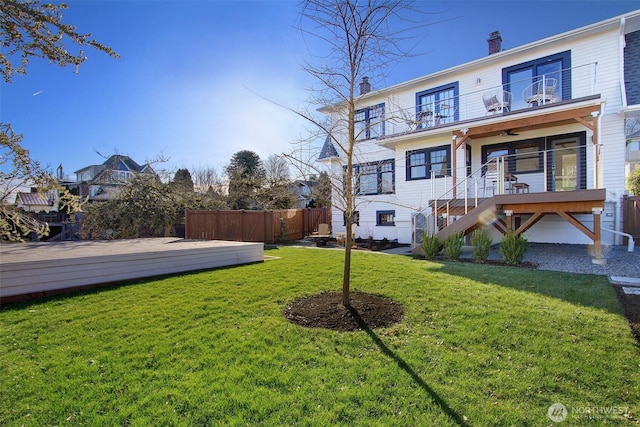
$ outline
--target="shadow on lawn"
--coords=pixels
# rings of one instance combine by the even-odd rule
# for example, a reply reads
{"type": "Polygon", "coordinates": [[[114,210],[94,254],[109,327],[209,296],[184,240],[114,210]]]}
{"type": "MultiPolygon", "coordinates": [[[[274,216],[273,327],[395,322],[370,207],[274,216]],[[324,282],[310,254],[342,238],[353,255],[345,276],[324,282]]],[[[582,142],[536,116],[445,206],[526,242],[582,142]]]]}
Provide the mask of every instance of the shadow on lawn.
{"type": "Polygon", "coordinates": [[[398,366],[408,374],[457,425],[464,426],[468,425],[461,416],[457,413],[408,365],[401,357],[396,354],[378,337],[374,331],[369,328],[355,308],[349,306],[349,310],[361,329],[367,333],[384,354],[396,362],[398,366]]]}
{"type": "Polygon", "coordinates": [[[561,272],[509,266],[502,266],[467,262],[449,261],[434,261],[438,266],[427,266],[426,271],[430,271],[465,277],[474,281],[521,291],[534,293],[562,300],[573,304],[606,310],[611,313],[620,314],[621,308],[613,289],[609,284],[606,276],[561,272]]]}

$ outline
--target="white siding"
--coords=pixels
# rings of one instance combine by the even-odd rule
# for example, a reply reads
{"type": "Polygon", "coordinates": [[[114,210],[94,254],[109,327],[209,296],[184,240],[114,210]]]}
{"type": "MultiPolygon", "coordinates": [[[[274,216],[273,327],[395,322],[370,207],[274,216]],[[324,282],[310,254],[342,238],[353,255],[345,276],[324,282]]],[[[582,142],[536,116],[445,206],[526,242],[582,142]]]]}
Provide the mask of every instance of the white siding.
{"type": "MultiPolygon", "coordinates": [[[[588,31],[575,31],[562,38],[551,38],[540,43],[499,53],[478,61],[388,88],[362,97],[359,108],[385,103],[386,135],[408,130],[408,120],[415,120],[417,93],[455,83],[460,96],[457,115],[460,121],[487,117],[481,94],[502,85],[502,69],[569,50],[571,59],[571,94],[573,99],[599,94],[604,102],[602,117],[593,120],[599,125],[598,136],[580,123],[569,124],[523,132],[516,136],[487,138],[466,141],[471,146],[472,172],[479,176],[482,146],[534,138],[541,138],[584,131],[586,136],[587,156],[587,188],[607,188],[607,202],[615,202],[624,194],[625,166],[624,117],[618,113],[622,107],[619,27],[614,24],[588,27],[588,31]],[[600,170],[595,170],[594,138],[603,146],[600,152],[600,170]]],[[[453,186],[452,177],[437,178],[434,183],[430,180],[406,180],[406,151],[452,144],[452,132],[474,124],[468,123],[446,129],[434,136],[432,131],[428,135],[408,134],[394,137],[393,150],[380,147],[376,141],[358,142],[355,164],[395,158],[395,194],[359,197],[360,224],[357,234],[362,237],[371,235],[375,238],[398,238],[401,243],[411,243],[411,215],[426,209],[430,200],[444,195],[453,186]],[[375,227],[377,210],[395,210],[395,227],[375,227]]],[[[526,233],[531,242],[573,243],[586,244],[591,242],[585,235],[559,216],[548,215],[526,233]]],[[[532,191],[545,191],[544,173],[522,174],[518,179],[529,184],[532,191]]],[[[462,182],[465,175],[465,151],[461,149],[456,151],[458,181],[462,182]]],[[[606,228],[614,228],[612,204],[608,203],[602,225],[606,228]]],[[[333,211],[333,231],[343,230],[342,213],[333,211]]],[[[467,195],[475,196],[475,181],[468,181],[467,195]]],[[[603,233],[604,242],[614,242],[611,233],[603,233]]],[[[583,218],[587,227],[592,227],[590,214],[583,218]]],[[[522,99],[522,93],[513,93],[514,99],[522,99]]]]}

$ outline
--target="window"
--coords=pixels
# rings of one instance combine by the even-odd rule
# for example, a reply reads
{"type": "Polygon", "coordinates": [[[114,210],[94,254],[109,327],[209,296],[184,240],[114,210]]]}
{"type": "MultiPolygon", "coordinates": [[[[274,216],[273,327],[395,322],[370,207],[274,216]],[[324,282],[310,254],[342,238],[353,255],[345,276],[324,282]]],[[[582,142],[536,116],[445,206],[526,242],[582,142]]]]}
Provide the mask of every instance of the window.
{"type": "Polygon", "coordinates": [[[407,151],[407,180],[426,179],[431,177],[431,172],[435,173],[435,177],[449,176],[450,164],[450,146],[440,146],[434,148],[411,151],[407,151]]]}
{"type": "Polygon", "coordinates": [[[112,173],[112,177],[113,181],[126,181],[130,180],[133,176],[133,173],[129,171],[117,170],[113,170],[112,173]]]}
{"type": "Polygon", "coordinates": [[[505,89],[513,94],[512,110],[529,107],[521,95],[526,88],[535,82],[543,78],[552,78],[557,80],[557,87],[554,95],[558,100],[571,99],[571,51],[566,51],[561,53],[545,57],[503,69],[503,82],[505,89]]]}
{"type": "Polygon", "coordinates": [[[383,211],[376,211],[376,226],[395,226],[395,210],[385,210],[383,211]]]}
{"type": "MultiPolygon", "coordinates": [[[[359,225],[359,211],[353,211],[353,224],[356,224],[358,227],[359,225]]],[[[346,215],[343,211],[343,225],[346,226],[346,215]]]]}
{"type": "Polygon", "coordinates": [[[375,106],[355,111],[354,123],[355,125],[355,139],[358,140],[372,139],[384,135],[384,103],[375,106]]]}
{"type": "Polygon", "coordinates": [[[535,142],[528,143],[527,141],[520,144],[517,144],[515,148],[515,168],[514,172],[535,172],[541,170],[541,161],[540,144],[535,142]]]}
{"type": "Polygon", "coordinates": [[[394,193],[394,160],[390,159],[379,162],[357,165],[353,168],[356,175],[356,181],[357,194],[363,195],[384,194],[389,194],[394,193]]]}
{"type": "Polygon", "coordinates": [[[539,172],[543,170],[543,155],[544,139],[539,138],[537,139],[527,140],[487,146],[482,147],[482,161],[484,165],[483,174],[490,172],[496,172],[496,159],[505,156],[505,172],[516,173],[539,172]]]}
{"type": "Polygon", "coordinates": [[[451,123],[458,120],[458,82],[425,91],[420,92],[416,94],[416,112],[417,120],[420,124],[419,127],[424,127],[441,124],[451,123]]]}
{"type": "Polygon", "coordinates": [[[466,169],[467,175],[468,177],[472,175],[472,165],[471,161],[472,157],[472,152],[470,144],[465,144],[466,158],[465,157],[466,169]]]}

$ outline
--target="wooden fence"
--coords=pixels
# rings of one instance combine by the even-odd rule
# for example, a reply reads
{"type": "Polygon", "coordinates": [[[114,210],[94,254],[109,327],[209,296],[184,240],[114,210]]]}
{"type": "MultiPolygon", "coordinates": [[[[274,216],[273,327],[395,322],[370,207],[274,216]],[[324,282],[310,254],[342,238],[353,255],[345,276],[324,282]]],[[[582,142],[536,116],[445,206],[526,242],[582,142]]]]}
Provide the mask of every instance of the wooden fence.
{"type": "Polygon", "coordinates": [[[298,209],[263,211],[230,210],[202,211],[185,211],[185,238],[190,239],[220,240],[235,241],[274,243],[280,241],[291,241],[301,239],[311,234],[318,229],[318,224],[331,222],[331,209],[317,208],[315,209],[298,209]]]}
{"type": "Polygon", "coordinates": [[[623,212],[623,231],[632,235],[636,244],[640,244],[640,196],[625,196],[623,198],[622,208],[623,212]]]}

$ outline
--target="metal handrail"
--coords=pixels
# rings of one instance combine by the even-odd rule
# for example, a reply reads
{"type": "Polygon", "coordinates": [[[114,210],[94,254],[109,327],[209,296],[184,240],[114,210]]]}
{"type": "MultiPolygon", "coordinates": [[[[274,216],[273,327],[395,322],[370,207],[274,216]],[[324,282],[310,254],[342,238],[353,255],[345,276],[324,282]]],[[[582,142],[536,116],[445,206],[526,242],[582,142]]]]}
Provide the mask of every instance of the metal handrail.
{"type": "MultiPolygon", "coordinates": [[[[506,167],[511,159],[515,159],[520,155],[514,154],[493,158],[483,164],[468,175],[466,166],[459,168],[464,170],[463,179],[453,183],[452,187],[448,188],[447,181],[445,181],[445,190],[438,197],[436,194],[436,180],[444,178],[448,180],[451,176],[436,178],[435,173],[431,170],[431,198],[427,208],[421,212],[427,216],[433,216],[433,232],[436,233],[442,229],[438,227],[437,218],[438,206],[446,206],[446,224],[442,224],[445,227],[450,224],[450,200],[455,199],[464,199],[464,210],[465,216],[469,211],[469,202],[468,181],[470,177],[485,177],[487,170],[495,170],[496,174],[495,179],[496,183],[495,194],[505,194],[505,181],[508,171],[506,167]],[[464,198],[454,197],[454,194],[458,194],[460,187],[464,188],[464,198]],[[432,213],[427,213],[430,209],[432,213]]],[[[576,148],[555,148],[526,153],[526,157],[535,156],[542,156],[543,162],[543,170],[537,173],[542,173],[543,177],[543,192],[548,191],[549,177],[550,171],[547,159],[549,153],[560,152],[566,150],[573,150],[576,148]]],[[[473,208],[478,207],[479,189],[477,180],[474,178],[473,193],[473,208]]],[[[581,146],[578,148],[588,150],[590,146],[581,146]]],[[[601,148],[600,143],[593,147],[596,149],[601,148]]],[[[599,184],[595,181],[594,185],[597,189],[599,184]]]]}
{"type": "MultiPolygon", "coordinates": [[[[494,91],[509,92],[512,87],[521,84],[531,83],[532,79],[523,79],[504,84],[488,87],[464,93],[457,96],[431,102],[427,104],[416,104],[406,108],[402,108],[398,105],[393,105],[393,100],[389,101],[390,105],[386,110],[383,119],[375,124],[384,127],[386,134],[377,136],[378,141],[397,136],[451,125],[461,121],[483,118],[490,114],[485,108],[482,95],[494,91]],[[444,108],[448,112],[447,116],[437,114],[444,108]]],[[[555,71],[544,75],[536,76],[536,80],[545,82],[549,79],[571,72],[572,99],[578,98],[595,94],[597,89],[597,62],[555,71]],[[589,73],[583,77],[581,73],[589,73]],[[580,82],[586,82],[582,86],[580,82]]],[[[517,108],[510,100],[508,108],[502,102],[500,112],[527,111],[528,107],[517,108]]],[[[558,87],[559,94],[562,95],[562,87],[558,87]]]]}

